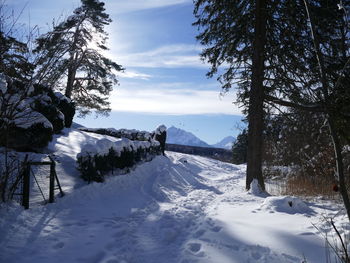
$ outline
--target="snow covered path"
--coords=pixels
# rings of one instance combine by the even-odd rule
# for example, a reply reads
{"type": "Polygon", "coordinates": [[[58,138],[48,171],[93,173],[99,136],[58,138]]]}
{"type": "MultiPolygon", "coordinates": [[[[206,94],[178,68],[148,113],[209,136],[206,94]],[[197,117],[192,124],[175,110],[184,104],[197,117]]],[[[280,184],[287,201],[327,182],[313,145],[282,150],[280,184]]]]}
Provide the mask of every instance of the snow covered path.
{"type": "MultiPolygon", "coordinates": [[[[15,205],[9,208],[7,212],[0,220],[0,261],[11,263],[33,262],[37,263],[56,262],[112,263],[153,262],[211,262],[226,263],[263,262],[267,263],[302,262],[304,255],[308,263],[325,262],[324,241],[311,223],[318,223],[318,217],[323,210],[315,205],[300,211],[294,210],[287,211],[283,205],[275,207],[264,198],[244,192],[244,177],[245,167],[232,165],[201,157],[168,152],[166,157],[158,157],[151,162],[142,164],[129,174],[111,178],[104,184],[95,183],[75,190],[53,204],[42,207],[36,207],[26,211],[15,205]]],[[[330,209],[328,213],[336,213],[330,209]]]]}

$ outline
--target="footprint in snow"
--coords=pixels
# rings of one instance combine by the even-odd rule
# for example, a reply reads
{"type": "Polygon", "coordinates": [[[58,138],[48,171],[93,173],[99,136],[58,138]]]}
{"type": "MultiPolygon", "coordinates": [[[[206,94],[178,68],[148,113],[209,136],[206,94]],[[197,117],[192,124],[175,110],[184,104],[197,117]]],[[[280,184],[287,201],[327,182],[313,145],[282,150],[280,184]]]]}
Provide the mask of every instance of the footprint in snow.
{"type": "Polygon", "coordinates": [[[197,256],[201,257],[205,256],[205,253],[202,251],[200,251],[202,246],[200,243],[188,243],[187,246],[188,250],[193,254],[197,256]]]}
{"type": "Polygon", "coordinates": [[[188,249],[192,252],[196,253],[196,252],[200,251],[201,247],[201,244],[199,243],[188,243],[188,249]]]}
{"type": "Polygon", "coordinates": [[[254,250],[251,254],[251,255],[255,260],[259,260],[262,256],[259,252],[254,252],[254,250]]]}
{"type": "Polygon", "coordinates": [[[207,220],[206,218],[206,223],[211,226],[214,226],[215,223],[214,223],[213,219],[209,218],[207,220]]]}
{"type": "Polygon", "coordinates": [[[193,236],[195,237],[193,238],[198,238],[202,236],[206,231],[203,229],[199,229],[201,230],[196,231],[193,236]]]}
{"type": "Polygon", "coordinates": [[[65,244],[63,242],[59,242],[52,246],[53,249],[59,249],[63,248],[65,244]]]}
{"type": "Polygon", "coordinates": [[[211,228],[211,231],[216,232],[218,232],[223,228],[219,226],[214,226],[216,227],[211,228]]]}

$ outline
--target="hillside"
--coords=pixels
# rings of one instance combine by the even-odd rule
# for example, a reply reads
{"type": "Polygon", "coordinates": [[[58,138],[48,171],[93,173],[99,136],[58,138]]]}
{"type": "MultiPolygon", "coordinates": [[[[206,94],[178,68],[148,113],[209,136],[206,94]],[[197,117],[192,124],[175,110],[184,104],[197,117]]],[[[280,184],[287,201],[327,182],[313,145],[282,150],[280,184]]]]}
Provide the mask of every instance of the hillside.
{"type": "Polygon", "coordinates": [[[217,148],[221,148],[229,150],[233,149],[232,148],[232,146],[236,139],[232,136],[228,136],[226,137],[219,142],[215,144],[211,145],[212,147],[217,148]]]}
{"type": "Polygon", "coordinates": [[[166,143],[171,144],[175,144],[191,146],[206,147],[210,147],[210,145],[205,142],[201,140],[193,134],[184,130],[171,126],[171,127],[167,129],[167,139],[166,143]]]}
{"type": "Polygon", "coordinates": [[[325,204],[320,201],[305,203],[299,199],[291,197],[270,197],[259,194],[255,188],[250,192],[244,191],[245,179],[245,165],[234,165],[202,157],[170,152],[166,152],[166,156],[158,156],[153,161],[144,163],[133,169],[127,174],[108,178],[105,183],[93,183],[88,185],[80,179],[75,167],[75,156],[85,144],[106,136],[92,134],[72,129],[65,129],[63,135],[57,135],[48,149],[54,152],[57,160],[58,173],[67,196],[57,199],[56,203],[44,206],[35,203],[30,210],[24,210],[14,203],[0,207],[0,257],[2,262],[13,263],[30,263],[94,262],[109,263],[120,262],[151,263],[160,262],[179,263],[209,262],[216,263],[243,263],[247,262],[274,263],[301,263],[305,257],[308,263],[326,262],[326,252],[331,253],[324,246],[323,233],[331,234],[330,228],[322,219],[326,216],[332,216],[338,226],[346,226],[347,220],[344,214],[339,214],[335,204],[325,204]]]}

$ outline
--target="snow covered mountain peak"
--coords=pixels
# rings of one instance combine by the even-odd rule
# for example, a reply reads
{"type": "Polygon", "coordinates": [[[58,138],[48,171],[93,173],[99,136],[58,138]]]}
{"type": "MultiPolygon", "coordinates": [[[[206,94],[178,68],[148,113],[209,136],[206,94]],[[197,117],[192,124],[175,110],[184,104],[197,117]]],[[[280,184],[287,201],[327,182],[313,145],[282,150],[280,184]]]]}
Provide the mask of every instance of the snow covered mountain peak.
{"type": "Polygon", "coordinates": [[[167,143],[172,144],[203,147],[208,147],[221,148],[230,150],[235,139],[233,136],[228,136],[216,144],[210,145],[197,137],[193,134],[184,130],[171,126],[171,127],[167,129],[167,143]]]}
{"type": "Polygon", "coordinates": [[[211,146],[217,148],[222,148],[230,150],[232,149],[232,146],[236,139],[234,139],[236,138],[232,136],[228,136],[226,137],[219,142],[211,146]]]}
{"type": "Polygon", "coordinates": [[[170,144],[175,144],[193,146],[206,147],[210,147],[210,145],[200,139],[190,132],[171,126],[171,127],[167,129],[167,140],[166,142],[170,144]]]}

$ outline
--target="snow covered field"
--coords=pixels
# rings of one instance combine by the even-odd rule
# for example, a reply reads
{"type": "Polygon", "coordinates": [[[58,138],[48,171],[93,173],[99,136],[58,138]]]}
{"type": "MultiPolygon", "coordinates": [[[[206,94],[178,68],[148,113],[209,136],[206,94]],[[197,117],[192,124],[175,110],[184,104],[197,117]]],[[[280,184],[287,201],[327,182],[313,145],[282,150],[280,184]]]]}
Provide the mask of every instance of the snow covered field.
{"type": "MultiPolygon", "coordinates": [[[[304,258],[311,263],[326,262],[325,240],[313,224],[324,233],[330,233],[330,227],[322,221],[324,215],[334,216],[338,211],[337,207],[329,203],[303,203],[299,199],[286,197],[265,197],[244,191],[245,175],[245,165],[238,166],[196,156],[167,152],[167,156],[156,157],[153,161],[140,165],[128,174],[110,178],[103,184],[95,183],[87,185],[78,178],[78,173],[74,169],[76,155],[84,144],[107,136],[90,134],[75,130],[65,130],[65,134],[56,138],[48,148],[55,152],[58,162],[58,174],[67,196],[57,199],[56,203],[44,206],[37,205],[26,211],[14,204],[0,208],[0,262],[12,263],[31,262],[35,263],[58,262],[110,263],[177,262],[185,263],[196,262],[233,263],[256,262],[274,263],[303,262],[304,258]]],[[[348,221],[344,215],[338,215],[335,222],[342,228],[349,228],[348,221]]]]}

